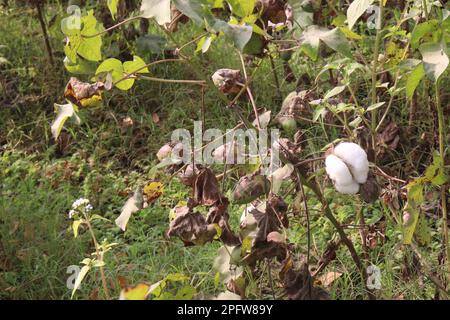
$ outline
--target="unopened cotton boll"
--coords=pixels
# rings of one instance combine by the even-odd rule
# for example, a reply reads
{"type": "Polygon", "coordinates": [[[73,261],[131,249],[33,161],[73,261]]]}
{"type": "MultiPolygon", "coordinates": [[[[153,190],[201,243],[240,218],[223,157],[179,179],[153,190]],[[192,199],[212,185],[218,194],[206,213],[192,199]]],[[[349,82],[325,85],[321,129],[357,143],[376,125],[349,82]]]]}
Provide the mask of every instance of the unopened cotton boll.
{"type": "Polygon", "coordinates": [[[358,183],[362,184],[366,182],[368,175],[369,169],[369,165],[366,152],[358,145],[354,143],[342,142],[334,148],[333,154],[343,160],[350,170],[353,177],[358,183]]]}
{"type": "Polygon", "coordinates": [[[326,171],[330,178],[336,184],[343,186],[351,184],[354,182],[351,174],[348,167],[346,165],[341,159],[334,155],[330,155],[326,157],[325,163],[326,167],[326,171]]]}

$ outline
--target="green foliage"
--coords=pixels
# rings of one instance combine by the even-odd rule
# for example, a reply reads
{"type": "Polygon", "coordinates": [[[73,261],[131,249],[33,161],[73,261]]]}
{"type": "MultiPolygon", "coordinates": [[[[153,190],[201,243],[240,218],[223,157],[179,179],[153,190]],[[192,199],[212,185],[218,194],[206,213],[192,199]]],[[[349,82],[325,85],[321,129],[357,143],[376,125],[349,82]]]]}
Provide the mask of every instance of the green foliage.
{"type": "Polygon", "coordinates": [[[98,23],[92,10],[85,16],[81,17],[81,22],[79,25],[70,23],[67,19],[72,19],[72,17],[66,18],[62,21],[62,31],[67,37],[67,42],[64,51],[71,63],[78,63],[78,56],[79,56],[89,61],[100,61],[102,58],[101,50],[102,44],[102,39],[100,35],[96,36],[96,35],[104,30],[102,24],[98,23]]]}

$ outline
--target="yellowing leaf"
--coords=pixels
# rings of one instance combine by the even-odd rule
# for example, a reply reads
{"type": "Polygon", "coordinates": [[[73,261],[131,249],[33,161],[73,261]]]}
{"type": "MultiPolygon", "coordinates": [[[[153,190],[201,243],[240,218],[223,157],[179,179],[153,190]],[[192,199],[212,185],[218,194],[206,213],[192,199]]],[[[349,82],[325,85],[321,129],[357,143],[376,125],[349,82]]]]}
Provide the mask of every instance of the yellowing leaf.
{"type": "Polygon", "coordinates": [[[74,232],[74,236],[76,239],[78,235],[78,231],[79,227],[83,221],[81,220],[83,219],[78,219],[80,220],[75,220],[72,224],[73,234],[74,232]]]}
{"type": "Polygon", "coordinates": [[[153,202],[161,196],[164,190],[164,187],[162,183],[158,182],[151,182],[144,187],[143,192],[147,197],[147,201],[150,203],[153,202]]]}
{"type": "Polygon", "coordinates": [[[122,289],[120,295],[119,300],[145,300],[147,297],[150,287],[149,285],[142,283],[141,283],[134,286],[130,286],[122,289]]]}
{"type": "Polygon", "coordinates": [[[107,5],[113,19],[115,20],[117,12],[117,10],[118,2],[121,0],[107,0],[107,5]]]}
{"type": "Polygon", "coordinates": [[[87,273],[90,269],[90,265],[86,265],[82,267],[75,281],[74,287],[72,291],[71,298],[73,297],[75,292],[80,286],[83,280],[87,273]]]}

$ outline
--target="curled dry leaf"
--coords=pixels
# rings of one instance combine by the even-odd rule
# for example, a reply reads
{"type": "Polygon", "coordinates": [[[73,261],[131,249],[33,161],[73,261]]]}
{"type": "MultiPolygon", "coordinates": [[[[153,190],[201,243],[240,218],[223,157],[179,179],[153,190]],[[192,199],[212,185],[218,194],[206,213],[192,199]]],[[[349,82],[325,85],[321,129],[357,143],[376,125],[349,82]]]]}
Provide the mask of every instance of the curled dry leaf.
{"type": "Polygon", "coordinates": [[[197,212],[193,212],[191,208],[187,206],[177,207],[175,209],[176,218],[171,222],[167,233],[168,237],[179,237],[186,245],[203,244],[212,241],[216,237],[218,230],[215,224],[208,224],[202,214],[197,212]]]}
{"type": "Polygon", "coordinates": [[[131,198],[129,198],[123,207],[120,215],[115,221],[116,225],[123,231],[125,231],[129,220],[132,214],[142,209],[143,203],[143,197],[142,190],[137,190],[131,198]]]}
{"type": "Polygon", "coordinates": [[[341,272],[333,271],[332,271],[324,274],[317,278],[317,282],[325,287],[329,287],[333,282],[339,278],[342,274],[341,272]]]}
{"type": "Polygon", "coordinates": [[[240,70],[226,69],[218,69],[212,76],[213,82],[218,89],[225,94],[235,94],[239,93],[242,88],[242,84],[244,83],[244,79],[241,75],[240,70]]]}
{"type": "Polygon", "coordinates": [[[194,165],[190,164],[189,165],[178,173],[178,177],[184,185],[188,186],[193,187],[199,174],[202,167],[198,165],[194,165]]]}
{"type": "Polygon", "coordinates": [[[239,238],[233,233],[229,224],[229,215],[227,210],[228,206],[228,199],[224,197],[219,201],[219,203],[211,207],[206,218],[206,222],[209,224],[217,224],[221,230],[220,239],[224,244],[232,246],[240,244],[239,238]]]}
{"type": "Polygon", "coordinates": [[[270,186],[268,179],[265,176],[257,174],[251,174],[243,177],[237,183],[233,192],[233,196],[232,201],[238,204],[244,204],[249,203],[257,198],[262,195],[268,193],[270,186]]]}
{"type": "Polygon", "coordinates": [[[211,206],[218,203],[222,198],[221,192],[219,191],[219,187],[217,179],[214,173],[208,168],[202,168],[199,173],[196,177],[194,187],[194,198],[196,202],[207,206],[211,206]]]}
{"type": "Polygon", "coordinates": [[[80,107],[85,107],[97,104],[99,102],[102,100],[101,94],[101,90],[105,88],[104,83],[102,82],[97,82],[93,84],[83,82],[74,77],[71,77],[65,88],[64,96],[66,99],[80,107]]]}

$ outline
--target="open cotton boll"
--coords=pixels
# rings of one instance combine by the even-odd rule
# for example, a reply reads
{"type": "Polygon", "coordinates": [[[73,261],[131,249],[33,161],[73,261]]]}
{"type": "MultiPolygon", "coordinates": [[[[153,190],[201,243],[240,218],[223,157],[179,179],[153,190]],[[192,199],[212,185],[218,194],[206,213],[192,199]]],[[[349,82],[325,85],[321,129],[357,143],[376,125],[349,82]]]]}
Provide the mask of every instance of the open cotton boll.
{"type": "Polygon", "coordinates": [[[354,143],[344,142],[340,142],[334,149],[333,153],[345,162],[349,168],[352,174],[354,179],[359,183],[365,183],[367,179],[369,170],[369,165],[366,152],[358,145],[354,143]]]}
{"type": "Polygon", "coordinates": [[[330,155],[326,157],[325,163],[326,167],[326,171],[329,176],[335,184],[344,185],[348,185],[354,182],[351,174],[348,167],[346,165],[341,159],[334,155],[330,155]]]}
{"type": "Polygon", "coordinates": [[[335,187],[337,191],[343,194],[356,194],[359,190],[360,186],[357,182],[353,181],[351,183],[346,185],[342,185],[338,183],[335,184],[335,187]]]}

